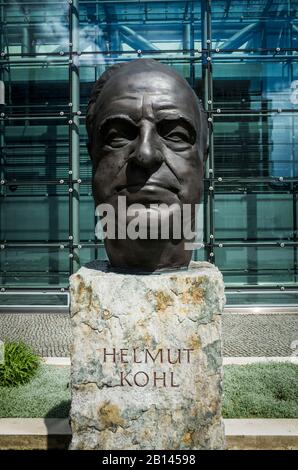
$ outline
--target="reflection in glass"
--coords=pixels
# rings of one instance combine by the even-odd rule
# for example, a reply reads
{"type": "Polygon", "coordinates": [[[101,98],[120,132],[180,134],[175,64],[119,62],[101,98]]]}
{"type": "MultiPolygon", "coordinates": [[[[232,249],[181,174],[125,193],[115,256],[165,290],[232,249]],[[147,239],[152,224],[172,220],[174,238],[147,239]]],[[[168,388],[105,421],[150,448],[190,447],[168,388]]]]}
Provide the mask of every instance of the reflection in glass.
{"type": "Polygon", "coordinates": [[[4,179],[12,182],[17,181],[33,180],[37,182],[41,180],[50,181],[59,180],[68,176],[68,161],[69,143],[68,139],[69,127],[65,119],[46,119],[37,118],[29,120],[19,119],[4,120],[4,130],[3,134],[5,145],[4,156],[5,166],[3,174],[4,179]]]}
{"type": "Polygon", "coordinates": [[[293,113],[277,113],[267,114],[251,114],[245,113],[237,115],[216,115],[214,119],[214,148],[216,175],[221,176],[230,176],[253,177],[259,176],[270,177],[297,177],[297,116],[293,113]]]}
{"type": "Polygon", "coordinates": [[[39,0],[31,1],[13,1],[5,0],[3,12],[4,16],[5,52],[8,54],[28,54],[32,56],[36,54],[55,54],[59,55],[61,51],[69,51],[69,21],[68,17],[69,9],[69,2],[65,1],[51,0],[45,0],[41,3],[39,0]]]}
{"type": "Polygon", "coordinates": [[[215,257],[216,264],[223,273],[225,282],[229,286],[241,283],[251,285],[290,284],[297,282],[297,271],[295,265],[295,259],[296,253],[294,247],[260,247],[250,246],[252,247],[238,246],[240,247],[215,248],[215,257]]]}
{"type": "Polygon", "coordinates": [[[217,192],[215,196],[215,207],[214,211],[215,221],[215,232],[217,241],[226,241],[255,242],[265,240],[278,241],[282,242],[294,239],[296,229],[293,225],[292,214],[294,201],[290,191],[274,189],[270,184],[263,189],[256,192],[252,184],[246,184],[245,191],[241,191],[240,184],[234,186],[226,185],[225,192],[221,194],[217,192]]]}
{"type": "Polygon", "coordinates": [[[297,48],[297,35],[295,34],[297,23],[297,2],[289,0],[278,0],[268,1],[260,0],[240,2],[236,0],[229,1],[223,0],[212,0],[212,20],[213,38],[212,45],[214,49],[219,48],[223,50],[240,50],[233,55],[238,55],[243,51],[249,49],[297,48]]]}
{"type": "Polygon", "coordinates": [[[7,287],[67,287],[69,274],[79,258],[82,265],[94,258],[106,259],[103,247],[83,246],[95,242],[94,233],[95,219],[91,188],[92,167],[86,148],[85,111],[93,84],[108,66],[140,57],[152,57],[171,66],[187,79],[208,108],[213,122],[205,189],[206,195],[200,223],[204,227],[205,247],[194,252],[194,259],[212,259],[223,271],[228,286],[295,284],[296,278],[297,250],[296,246],[281,248],[280,243],[297,243],[298,123],[298,21],[296,0],[265,0],[243,1],[212,0],[210,12],[207,7],[207,0],[150,0],[79,0],[79,29],[72,42],[75,20],[73,5],[67,0],[3,0],[0,10],[1,31],[0,42],[0,93],[0,141],[0,242],[6,246],[0,253],[2,283],[7,287]],[[79,234],[76,245],[82,244],[73,257],[68,245],[74,233],[79,234]],[[72,179],[78,168],[81,181],[78,192],[72,191],[75,184],[72,179]],[[55,242],[66,247],[41,247],[36,244],[55,242]],[[22,248],[6,247],[13,242],[33,244],[22,248]],[[79,126],[73,124],[73,110],[79,110],[79,126]],[[237,247],[225,247],[226,243],[239,243],[237,247]],[[212,27],[204,31],[209,19],[212,27]],[[208,62],[206,50],[212,48],[208,62]]]}
{"type": "Polygon", "coordinates": [[[69,272],[69,261],[68,250],[55,247],[44,248],[40,247],[29,248],[21,247],[14,247],[5,249],[0,251],[0,264],[1,268],[0,275],[2,279],[1,284],[18,287],[19,286],[39,286],[44,287],[54,285],[64,285],[68,282],[69,272]]]}
{"type": "Polygon", "coordinates": [[[68,191],[66,186],[56,185],[52,184],[48,185],[29,186],[15,185],[11,184],[6,186],[5,193],[0,206],[0,239],[12,242],[54,242],[68,240],[69,229],[68,224],[69,220],[68,213],[68,191]]]}
{"type": "Polygon", "coordinates": [[[221,58],[221,53],[213,57],[213,75],[214,107],[224,110],[238,111],[251,110],[263,112],[280,109],[284,110],[297,109],[298,103],[294,93],[298,85],[298,63],[292,58],[281,60],[277,55],[274,61],[270,60],[254,60],[254,56],[248,61],[241,61],[221,58]]]}

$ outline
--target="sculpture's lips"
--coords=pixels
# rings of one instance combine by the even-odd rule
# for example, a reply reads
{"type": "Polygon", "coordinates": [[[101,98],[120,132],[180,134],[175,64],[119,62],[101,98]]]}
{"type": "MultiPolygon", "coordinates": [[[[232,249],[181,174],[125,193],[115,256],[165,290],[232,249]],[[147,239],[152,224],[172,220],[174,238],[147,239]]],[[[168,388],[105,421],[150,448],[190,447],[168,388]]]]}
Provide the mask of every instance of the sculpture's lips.
{"type": "Polygon", "coordinates": [[[118,194],[126,196],[128,205],[133,204],[141,204],[147,207],[151,204],[157,204],[164,203],[170,205],[173,203],[178,202],[178,194],[179,190],[176,188],[171,187],[171,188],[159,185],[160,184],[148,182],[150,183],[137,184],[118,186],[118,194]]]}
{"type": "Polygon", "coordinates": [[[122,185],[117,186],[116,188],[117,192],[123,191],[125,190],[129,193],[136,193],[138,192],[142,194],[146,193],[147,194],[153,194],[157,195],[160,193],[166,192],[170,192],[176,194],[178,194],[179,190],[178,188],[172,186],[170,187],[163,185],[159,183],[148,182],[146,183],[137,183],[122,185]]]}

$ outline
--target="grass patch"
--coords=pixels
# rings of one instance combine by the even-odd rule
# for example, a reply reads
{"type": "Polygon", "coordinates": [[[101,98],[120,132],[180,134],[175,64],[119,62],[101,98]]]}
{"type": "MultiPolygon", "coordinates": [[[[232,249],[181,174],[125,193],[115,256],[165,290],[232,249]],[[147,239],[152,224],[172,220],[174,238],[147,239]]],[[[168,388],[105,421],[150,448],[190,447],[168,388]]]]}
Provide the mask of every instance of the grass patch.
{"type": "MultiPolygon", "coordinates": [[[[223,414],[225,418],[298,418],[298,366],[290,363],[277,363],[263,364],[259,363],[242,366],[235,365],[225,366],[224,387],[225,394],[223,408],[223,414]]],[[[69,367],[59,367],[42,365],[38,371],[35,377],[27,384],[13,388],[9,387],[0,387],[0,418],[9,417],[19,418],[24,417],[57,417],[61,418],[68,417],[70,408],[69,367]]]]}
{"type": "Polygon", "coordinates": [[[290,363],[258,363],[242,366],[236,366],[230,365],[224,367],[224,393],[223,416],[226,418],[298,418],[298,366],[290,363]]]}
{"type": "Polygon", "coordinates": [[[0,386],[14,387],[14,386],[27,383],[35,375],[40,364],[40,358],[32,350],[29,346],[21,342],[6,342],[4,345],[4,362],[0,364],[0,386]]]}
{"type": "Polygon", "coordinates": [[[10,387],[0,387],[0,418],[9,417],[19,418],[58,417],[68,417],[70,405],[70,390],[69,385],[70,367],[58,367],[41,365],[35,377],[27,384],[12,388],[10,387]]]}

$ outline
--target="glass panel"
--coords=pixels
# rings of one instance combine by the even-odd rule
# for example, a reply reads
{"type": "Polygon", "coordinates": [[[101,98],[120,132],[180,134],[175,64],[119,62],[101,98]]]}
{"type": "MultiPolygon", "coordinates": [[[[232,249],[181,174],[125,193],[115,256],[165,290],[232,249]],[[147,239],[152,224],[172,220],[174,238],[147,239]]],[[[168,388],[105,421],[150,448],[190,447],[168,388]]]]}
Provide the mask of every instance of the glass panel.
{"type": "Polygon", "coordinates": [[[283,113],[268,114],[214,115],[214,141],[215,171],[217,176],[228,176],[255,177],[259,176],[272,177],[296,177],[298,173],[298,156],[297,152],[298,118],[295,114],[283,113]]]}
{"type": "Polygon", "coordinates": [[[69,69],[68,62],[62,61],[54,63],[46,60],[42,61],[22,60],[18,59],[10,62],[8,67],[3,67],[3,79],[5,86],[5,93],[6,113],[21,114],[32,114],[37,113],[54,114],[58,117],[60,112],[69,113],[69,104],[70,100],[69,91],[69,69]]]}
{"type": "Polygon", "coordinates": [[[297,35],[293,34],[297,19],[297,2],[289,0],[275,0],[271,1],[263,0],[246,1],[240,2],[236,0],[229,1],[223,0],[212,0],[212,44],[213,48],[219,48],[225,50],[242,50],[254,48],[254,49],[297,48],[297,35]]]}
{"type": "Polygon", "coordinates": [[[69,2],[66,0],[48,0],[41,2],[39,0],[19,1],[4,0],[2,3],[4,6],[4,16],[5,52],[11,55],[14,54],[60,54],[60,51],[69,51],[69,20],[68,16],[69,8],[69,2]]]}
{"type": "Polygon", "coordinates": [[[4,160],[4,173],[2,177],[10,182],[17,181],[50,181],[68,178],[69,127],[65,118],[57,119],[36,118],[28,120],[20,119],[8,119],[4,120],[4,146],[2,155],[4,160]]]}
{"type": "Polygon", "coordinates": [[[29,241],[53,242],[58,241],[68,240],[69,230],[68,224],[69,220],[68,213],[68,187],[65,185],[36,185],[32,186],[28,185],[24,186],[20,185],[10,185],[5,187],[6,192],[5,196],[1,198],[0,211],[0,239],[4,241],[18,241],[22,242],[29,241]]]}
{"type": "Polygon", "coordinates": [[[8,287],[27,286],[62,286],[68,284],[69,270],[69,262],[68,249],[62,250],[56,247],[16,247],[6,248],[0,251],[0,259],[1,273],[0,280],[1,284],[8,287]]]}
{"type": "Polygon", "coordinates": [[[95,212],[95,205],[93,200],[92,193],[91,183],[87,185],[84,184],[80,185],[80,237],[82,241],[92,242],[97,241],[95,237],[95,227],[96,223],[95,212]]]}
{"type": "Polygon", "coordinates": [[[298,304],[298,293],[294,292],[288,292],[287,290],[277,291],[276,292],[272,291],[268,292],[261,290],[257,293],[254,289],[253,292],[246,291],[238,292],[226,292],[226,296],[227,300],[226,306],[234,307],[235,306],[251,305],[252,307],[261,306],[281,304],[288,305],[294,307],[298,304]]]}
{"type": "Polygon", "coordinates": [[[0,303],[1,307],[6,306],[20,305],[35,306],[45,305],[44,306],[50,305],[54,305],[58,307],[66,307],[68,303],[68,294],[66,293],[56,294],[58,293],[29,293],[17,292],[11,293],[7,292],[3,293],[3,291],[0,295],[0,303]]]}
{"type": "Polygon", "coordinates": [[[214,107],[224,110],[257,110],[268,111],[280,109],[297,109],[298,103],[298,99],[296,95],[298,83],[298,63],[292,59],[282,60],[277,57],[273,61],[256,59],[253,58],[249,60],[241,62],[231,58],[221,59],[221,54],[216,54],[213,59],[213,67],[214,107]]]}
{"type": "Polygon", "coordinates": [[[80,135],[80,175],[81,179],[85,181],[85,180],[89,181],[90,190],[91,192],[92,165],[91,159],[88,153],[86,144],[88,139],[87,138],[87,133],[85,123],[85,119],[82,119],[81,122],[79,131],[80,135]]]}
{"type": "Polygon", "coordinates": [[[215,261],[217,266],[223,273],[225,281],[227,285],[236,285],[240,283],[251,285],[270,284],[270,283],[283,285],[288,284],[294,284],[297,280],[297,271],[295,266],[296,252],[295,247],[254,247],[238,246],[240,247],[229,247],[215,248],[215,261]]]}
{"type": "Polygon", "coordinates": [[[199,28],[194,25],[200,18],[200,1],[171,1],[149,2],[145,1],[131,2],[120,2],[110,1],[100,2],[80,1],[80,49],[84,51],[113,52],[137,50],[148,51],[176,51],[184,49],[194,49],[194,38],[199,36],[199,28]]]}
{"type": "Polygon", "coordinates": [[[298,160],[297,156],[298,120],[298,5],[297,0],[256,0],[239,2],[235,0],[212,0],[210,15],[206,9],[208,1],[156,0],[79,0],[79,54],[70,48],[70,32],[74,30],[69,0],[28,0],[20,1],[3,0],[0,15],[2,30],[0,37],[0,140],[1,155],[0,178],[0,239],[4,242],[33,243],[31,247],[1,249],[1,268],[8,287],[60,287],[68,284],[68,277],[72,267],[76,267],[75,258],[69,258],[67,245],[69,232],[76,233],[77,218],[81,231],[75,242],[83,245],[79,252],[82,264],[96,258],[105,259],[104,248],[85,247],[83,243],[93,243],[95,220],[91,186],[92,166],[86,147],[85,111],[92,86],[101,73],[110,65],[138,58],[150,57],[167,64],[188,80],[200,97],[214,99],[207,104],[213,110],[214,132],[214,146],[210,145],[211,182],[205,185],[205,206],[200,215],[200,227],[205,229],[206,242],[215,242],[215,248],[208,246],[194,252],[193,259],[203,260],[211,249],[215,252],[215,263],[223,270],[227,284],[239,287],[250,285],[278,286],[285,283],[293,284],[296,280],[297,247],[280,248],[280,243],[296,242],[298,211],[297,194],[298,160]],[[80,196],[78,217],[68,192],[70,170],[76,166],[76,143],[68,123],[71,118],[71,101],[76,102],[76,81],[69,72],[70,60],[78,67],[80,99],[80,196]],[[202,35],[204,31],[200,8],[211,22],[212,46],[210,66],[205,67],[205,50],[202,58],[202,35]],[[38,242],[49,242],[65,245],[65,249],[38,247],[38,242]],[[240,243],[237,247],[225,246],[229,243],[240,243]],[[264,242],[272,242],[275,246],[265,247],[264,242]],[[258,246],[244,246],[251,241],[258,246]],[[208,238],[214,229],[215,238],[208,238]],[[207,191],[212,184],[214,191],[207,191]]]}
{"type": "Polygon", "coordinates": [[[290,188],[294,185],[285,184],[275,185],[274,183],[254,185],[251,183],[230,184],[216,185],[214,200],[215,202],[214,208],[215,234],[217,242],[222,240],[250,242],[266,240],[281,242],[295,239],[297,229],[294,224],[293,214],[295,201],[295,197],[290,188]]]}

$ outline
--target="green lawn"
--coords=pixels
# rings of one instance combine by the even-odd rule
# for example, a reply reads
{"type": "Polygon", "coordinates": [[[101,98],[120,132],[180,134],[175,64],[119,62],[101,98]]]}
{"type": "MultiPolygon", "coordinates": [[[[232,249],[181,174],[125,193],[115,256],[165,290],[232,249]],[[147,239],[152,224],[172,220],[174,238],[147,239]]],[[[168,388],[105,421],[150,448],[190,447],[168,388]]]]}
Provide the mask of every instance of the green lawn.
{"type": "Polygon", "coordinates": [[[29,417],[33,418],[42,417],[67,417],[69,413],[70,401],[69,376],[70,367],[64,367],[48,366],[42,365],[33,379],[27,384],[12,388],[6,387],[0,387],[0,418],[9,417],[21,418],[22,417],[29,417]]]}
{"type": "Polygon", "coordinates": [[[287,363],[257,363],[243,366],[225,366],[224,385],[225,394],[223,412],[224,418],[298,418],[298,365],[287,363]]]}
{"type": "MultiPolygon", "coordinates": [[[[225,366],[224,388],[225,392],[223,414],[225,418],[298,418],[298,366],[290,363],[272,363],[270,364],[254,364],[243,366],[225,366]]],[[[67,417],[69,413],[70,401],[69,376],[69,367],[59,367],[43,365],[30,383],[13,388],[0,387],[0,418],[9,417],[67,417]]]]}

